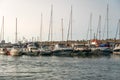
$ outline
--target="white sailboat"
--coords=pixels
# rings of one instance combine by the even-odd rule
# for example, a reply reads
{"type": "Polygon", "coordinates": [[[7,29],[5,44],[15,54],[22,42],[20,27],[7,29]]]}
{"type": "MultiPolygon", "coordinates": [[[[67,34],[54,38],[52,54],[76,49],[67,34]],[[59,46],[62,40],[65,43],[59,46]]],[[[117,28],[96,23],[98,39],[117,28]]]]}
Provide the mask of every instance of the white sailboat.
{"type": "Polygon", "coordinates": [[[18,56],[22,55],[22,49],[18,46],[13,46],[10,52],[10,55],[13,56],[18,56]]]}
{"type": "Polygon", "coordinates": [[[72,52],[73,52],[73,48],[69,47],[64,44],[56,44],[54,50],[53,51],[53,55],[58,56],[71,56],[72,52]]]}
{"type": "MultiPolygon", "coordinates": [[[[45,45],[41,44],[40,48],[40,55],[46,56],[51,55],[52,55],[52,48],[51,50],[52,45],[45,45]]],[[[48,36],[48,40],[49,42],[51,37],[51,42],[52,44],[53,32],[53,23],[52,25],[53,22],[52,18],[53,20],[53,5],[51,5],[51,14],[50,18],[49,31],[48,36]]],[[[40,37],[41,41],[42,44],[42,13],[41,16],[41,32],[40,34],[41,36],[40,35],[41,39],[40,37]]]]}
{"type": "Polygon", "coordinates": [[[4,15],[3,17],[1,30],[0,40],[1,38],[0,49],[0,55],[7,55],[7,51],[8,53],[7,48],[5,48],[4,44],[5,46],[4,33],[4,15]]]}
{"type": "MultiPolygon", "coordinates": [[[[15,46],[17,45],[13,46],[10,52],[10,55],[13,56],[17,56],[21,55],[22,51],[21,52],[21,47],[19,46],[15,46]]],[[[18,42],[17,39],[17,17],[16,19],[16,27],[15,40],[16,44],[18,42]]]]}
{"type": "MultiPolygon", "coordinates": [[[[58,56],[71,56],[72,52],[73,52],[73,48],[64,44],[60,43],[59,43],[54,46],[53,55],[58,56]]],[[[71,7],[70,15],[69,24],[67,38],[67,42],[68,40],[70,35],[72,41],[72,5],[71,7]],[[71,35],[70,33],[71,30],[71,35]]],[[[62,35],[62,42],[63,40],[63,19],[61,19],[61,23],[62,35]]]]}
{"type": "MultiPolygon", "coordinates": [[[[115,48],[113,50],[113,54],[119,54],[120,56],[120,43],[116,43],[115,46],[115,48]]],[[[119,20],[117,28],[117,33],[116,31],[115,39],[117,36],[118,31],[119,33],[119,40],[120,38],[120,20],[119,20]]]]}

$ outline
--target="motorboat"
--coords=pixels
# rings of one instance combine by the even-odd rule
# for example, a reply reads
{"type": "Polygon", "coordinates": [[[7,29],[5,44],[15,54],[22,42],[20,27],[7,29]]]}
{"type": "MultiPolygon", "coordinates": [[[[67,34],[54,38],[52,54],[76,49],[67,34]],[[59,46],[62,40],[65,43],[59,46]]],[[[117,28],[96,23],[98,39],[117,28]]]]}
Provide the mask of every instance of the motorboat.
{"type": "Polygon", "coordinates": [[[28,44],[26,48],[23,48],[23,53],[26,55],[35,56],[39,55],[40,51],[34,44],[28,44]]]}
{"type": "Polygon", "coordinates": [[[58,56],[71,56],[72,52],[73,52],[73,48],[71,47],[66,46],[68,45],[62,44],[56,44],[53,51],[53,55],[58,56]]]}
{"type": "Polygon", "coordinates": [[[8,52],[6,48],[0,48],[0,55],[7,55],[8,52]]]}
{"type": "Polygon", "coordinates": [[[90,52],[91,51],[88,47],[87,45],[83,44],[74,44],[73,48],[74,48],[75,51],[79,51],[86,52],[90,52]]]}
{"type": "Polygon", "coordinates": [[[52,50],[54,46],[50,45],[41,45],[40,50],[40,55],[44,56],[48,56],[52,55],[52,50]]]}
{"type": "Polygon", "coordinates": [[[118,44],[115,44],[115,48],[113,50],[113,54],[115,54],[120,55],[120,43],[116,43],[118,44]]]}
{"type": "Polygon", "coordinates": [[[22,49],[18,46],[13,46],[11,50],[10,51],[10,55],[13,56],[18,56],[22,55],[22,49]]]}

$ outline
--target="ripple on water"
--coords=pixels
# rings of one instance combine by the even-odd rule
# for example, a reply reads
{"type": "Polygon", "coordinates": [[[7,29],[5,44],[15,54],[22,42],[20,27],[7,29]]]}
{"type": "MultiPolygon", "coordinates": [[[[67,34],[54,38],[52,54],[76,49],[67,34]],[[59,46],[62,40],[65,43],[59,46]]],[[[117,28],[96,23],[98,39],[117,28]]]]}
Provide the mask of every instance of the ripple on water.
{"type": "Polygon", "coordinates": [[[117,58],[114,56],[107,58],[109,57],[93,58],[89,58],[67,57],[54,57],[56,56],[48,57],[38,57],[22,56],[18,57],[4,56],[0,56],[0,80],[113,80],[117,79],[116,80],[120,79],[119,75],[120,73],[120,57],[117,56],[117,58]]]}

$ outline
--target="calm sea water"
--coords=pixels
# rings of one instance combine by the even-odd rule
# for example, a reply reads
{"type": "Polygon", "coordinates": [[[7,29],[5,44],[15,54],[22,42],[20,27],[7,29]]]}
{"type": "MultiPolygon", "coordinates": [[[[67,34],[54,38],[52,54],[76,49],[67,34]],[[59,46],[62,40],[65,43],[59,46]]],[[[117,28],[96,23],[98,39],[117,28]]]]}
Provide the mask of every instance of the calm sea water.
{"type": "Polygon", "coordinates": [[[37,57],[23,56],[18,57],[6,56],[2,56],[1,54],[0,59],[0,80],[120,80],[120,56],[102,57],[87,58],[69,57],[54,57],[56,56],[48,57],[40,57],[42,56],[37,57]]]}

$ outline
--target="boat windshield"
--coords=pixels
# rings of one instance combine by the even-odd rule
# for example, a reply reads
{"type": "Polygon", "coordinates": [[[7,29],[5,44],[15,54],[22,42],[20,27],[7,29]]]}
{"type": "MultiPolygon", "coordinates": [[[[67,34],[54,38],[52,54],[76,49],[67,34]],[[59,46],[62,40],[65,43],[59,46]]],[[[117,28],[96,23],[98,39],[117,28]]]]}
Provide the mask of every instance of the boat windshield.
{"type": "Polygon", "coordinates": [[[20,48],[20,46],[13,46],[13,48],[20,48]]]}
{"type": "Polygon", "coordinates": [[[45,45],[41,47],[44,49],[49,49],[49,46],[45,45]]]}

